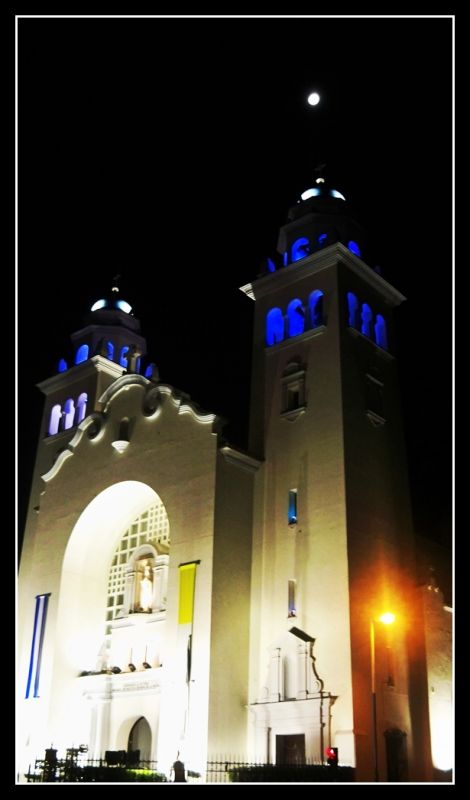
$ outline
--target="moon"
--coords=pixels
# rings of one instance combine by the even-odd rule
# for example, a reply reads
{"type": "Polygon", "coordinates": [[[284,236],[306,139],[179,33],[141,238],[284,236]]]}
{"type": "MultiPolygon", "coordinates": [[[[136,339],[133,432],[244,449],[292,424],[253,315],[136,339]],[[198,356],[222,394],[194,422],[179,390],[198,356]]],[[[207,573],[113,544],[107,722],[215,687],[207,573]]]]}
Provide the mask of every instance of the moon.
{"type": "Polygon", "coordinates": [[[312,92],[308,97],[307,101],[310,105],[315,106],[320,102],[320,95],[316,92],[312,92]]]}

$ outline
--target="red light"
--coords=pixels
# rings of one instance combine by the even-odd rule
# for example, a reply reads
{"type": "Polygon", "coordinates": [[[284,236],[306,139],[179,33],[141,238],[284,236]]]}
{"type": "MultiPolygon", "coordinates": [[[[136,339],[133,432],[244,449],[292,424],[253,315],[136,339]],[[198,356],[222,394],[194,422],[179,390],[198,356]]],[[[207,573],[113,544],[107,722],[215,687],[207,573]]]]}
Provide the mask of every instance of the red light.
{"type": "Polygon", "coordinates": [[[326,749],[326,755],[329,757],[334,757],[335,755],[335,753],[333,749],[334,748],[328,747],[326,749]]]}

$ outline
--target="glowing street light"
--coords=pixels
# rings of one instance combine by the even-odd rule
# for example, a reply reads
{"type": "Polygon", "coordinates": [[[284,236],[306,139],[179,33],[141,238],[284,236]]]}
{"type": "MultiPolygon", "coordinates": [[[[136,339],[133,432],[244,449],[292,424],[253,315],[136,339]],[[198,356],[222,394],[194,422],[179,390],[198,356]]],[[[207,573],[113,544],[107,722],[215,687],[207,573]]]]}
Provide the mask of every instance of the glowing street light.
{"type": "Polygon", "coordinates": [[[373,617],[370,621],[370,643],[371,665],[371,688],[372,702],[373,724],[374,758],[374,777],[375,781],[379,781],[378,764],[377,728],[377,716],[376,697],[375,674],[375,621],[379,621],[383,624],[388,625],[392,624],[395,620],[395,615],[391,612],[385,612],[374,621],[373,617]]]}

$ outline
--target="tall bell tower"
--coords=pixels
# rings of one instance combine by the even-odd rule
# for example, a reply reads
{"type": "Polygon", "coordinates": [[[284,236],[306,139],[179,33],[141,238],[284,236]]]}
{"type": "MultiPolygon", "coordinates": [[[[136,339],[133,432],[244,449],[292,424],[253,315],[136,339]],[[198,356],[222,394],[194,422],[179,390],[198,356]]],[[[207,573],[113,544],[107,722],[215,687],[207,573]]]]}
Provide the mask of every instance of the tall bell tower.
{"type": "Polygon", "coordinates": [[[319,176],[290,211],[277,241],[283,265],[270,264],[267,273],[241,289],[255,302],[250,438],[250,453],[264,462],[257,475],[253,551],[250,709],[252,741],[260,759],[322,761],[325,746],[338,746],[340,763],[356,765],[357,779],[374,780],[375,766],[384,780],[389,758],[399,759],[404,779],[413,773],[413,730],[410,707],[410,647],[412,567],[412,529],[396,365],[393,310],[406,298],[366,263],[368,243],[362,228],[349,215],[345,196],[319,176]],[[385,611],[394,612],[397,621],[387,630],[376,620],[385,611]],[[394,757],[389,746],[390,731],[399,743],[394,757]]]}

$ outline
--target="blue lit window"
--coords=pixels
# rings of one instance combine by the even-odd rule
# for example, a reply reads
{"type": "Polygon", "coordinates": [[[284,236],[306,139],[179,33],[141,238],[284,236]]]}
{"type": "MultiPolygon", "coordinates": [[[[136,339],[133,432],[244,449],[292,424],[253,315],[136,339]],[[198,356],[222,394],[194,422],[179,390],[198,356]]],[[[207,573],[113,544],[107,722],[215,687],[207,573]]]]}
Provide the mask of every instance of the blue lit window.
{"type": "Polygon", "coordinates": [[[309,188],[301,194],[301,198],[304,202],[305,201],[310,198],[315,196],[319,196],[321,194],[321,190],[318,188],[309,188]]]}
{"type": "Polygon", "coordinates": [[[370,337],[371,333],[372,312],[370,308],[367,304],[363,304],[362,306],[361,321],[362,319],[361,328],[361,332],[366,336],[370,337]]]}
{"type": "Polygon", "coordinates": [[[305,324],[305,313],[301,301],[298,299],[294,299],[289,304],[287,309],[288,323],[288,336],[293,337],[303,333],[305,324]]]}
{"type": "Polygon", "coordinates": [[[73,399],[67,399],[64,406],[64,427],[66,430],[72,427],[74,423],[75,412],[75,408],[73,399]]]}
{"type": "Polygon", "coordinates": [[[288,498],[288,524],[297,524],[297,490],[295,489],[289,491],[288,498]]]}
{"type": "Polygon", "coordinates": [[[352,240],[348,242],[348,249],[354,254],[359,257],[361,257],[361,251],[357,243],[356,242],[352,240]]]}
{"type": "Polygon", "coordinates": [[[272,259],[268,257],[266,261],[267,265],[268,271],[272,273],[276,271],[276,267],[272,259]]]}
{"type": "Polygon", "coordinates": [[[115,304],[117,308],[128,314],[132,311],[132,306],[131,308],[130,304],[123,300],[117,300],[115,304]]]}
{"type": "Polygon", "coordinates": [[[80,424],[83,419],[85,418],[86,414],[86,409],[87,405],[88,397],[87,393],[81,393],[78,398],[75,414],[75,423],[76,425],[80,424]]]}
{"type": "Polygon", "coordinates": [[[36,600],[30,658],[25,698],[27,699],[31,697],[35,698],[39,697],[39,688],[42,653],[48,605],[50,593],[41,595],[37,595],[36,600]]]}
{"type": "Polygon", "coordinates": [[[309,241],[306,237],[302,237],[297,240],[293,243],[291,252],[292,254],[292,262],[295,262],[306,257],[306,256],[310,254],[310,246],[309,241]]]}
{"type": "Polygon", "coordinates": [[[114,357],[114,346],[112,342],[107,340],[106,344],[107,354],[107,358],[112,361],[114,357]]]}
{"type": "Polygon", "coordinates": [[[386,350],[388,349],[388,345],[386,324],[384,319],[379,313],[376,317],[375,332],[375,340],[377,344],[382,348],[386,350]]]}
{"type": "Polygon", "coordinates": [[[152,377],[153,371],[153,364],[151,364],[146,367],[146,368],[144,376],[149,379],[152,377]]]}
{"type": "Polygon", "coordinates": [[[137,374],[140,374],[141,364],[141,359],[139,356],[136,360],[135,370],[137,374]]]}
{"type": "Polygon", "coordinates": [[[323,324],[323,292],[319,290],[316,290],[310,294],[309,301],[309,320],[311,328],[315,328],[323,324]]]}
{"type": "Polygon", "coordinates": [[[61,405],[57,404],[53,406],[51,411],[48,431],[49,435],[55,435],[59,429],[59,425],[62,413],[61,405]]]}
{"type": "Polygon", "coordinates": [[[347,296],[349,316],[348,322],[349,326],[356,328],[357,326],[357,319],[358,301],[356,296],[352,293],[348,292],[347,296]]]}
{"type": "Polygon", "coordinates": [[[100,299],[93,304],[91,308],[91,312],[96,311],[107,306],[108,305],[106,300],[104,299],[100,299]]]}
{"type": "Polygon", "coordinates": [[[286,250],[283,254],[283,265],[286,266],[288,265],[288,253],[286,250]]]}
{"type": "Polygon", "coordinates": [[[61,358],[58,363],[58,372],[61,373],[67,371],[68,368],[67,363],[63,358],[61,358]]]}
{"type": "Polygon", "coordinates": [[[331,196],[337,199],[342,199],[344,202],[346,199],[343,194],[342,195],[339,191],[332,189],[334,190],[330,190],[330,196],[331,196]]]}
{"type": "Polygon", "coordinates": [[[89,348],[87,344],[82,344],[78,349],[76,353],[75,362],[75,364],[78,364],[88,360],[89,348]]]}
{"type": "Polygon", "coordinates": [[[119,363],[123,368],[127,368],[128,364],[127,359],[127,354],[129,350],[129,346],[123,346],[121,350],[120,359],[119,363]]]}
{"type": "Polygon", "coordinates": [[[270,346],[282,341],[284,338],[284,320],[282,312],[280,308],[273,308],[268,313],[266,317],[266,342],[268,346],[270,346]]]}
{"type": "Polygon", "coordinates": [[[326,245],[328,239],[328,235],[325,233],[323,233],[319,235],[317,240],[320,247],[322,247],[326,245]]]}

